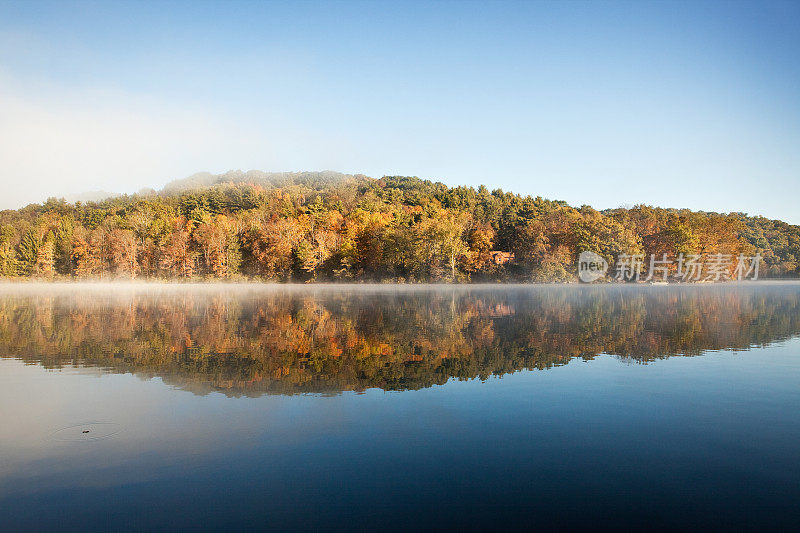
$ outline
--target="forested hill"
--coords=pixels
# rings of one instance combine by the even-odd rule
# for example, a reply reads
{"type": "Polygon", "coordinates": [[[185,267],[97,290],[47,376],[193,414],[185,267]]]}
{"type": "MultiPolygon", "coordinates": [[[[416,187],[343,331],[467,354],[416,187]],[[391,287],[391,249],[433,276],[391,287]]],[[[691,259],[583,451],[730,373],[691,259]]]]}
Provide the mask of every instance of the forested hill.
{"type": "Polygon", "coordinates": [[[103,201],[71,204],[58,199],[0,212],[0,275],[7,277],[70,278],[205,278],[282,280],[439,281],[575,281],[576,261],[580,251],[592,250],[612,261],[620,254],[669,254],[762,254],[761,277],[800,277],[800,226],[739,213],[722,214],[640,206],[603,211],[481,187],[455,187],[411,177],[385,177],[380,179],[331,172],[271,173],[238,171],[220,175],[200,174],[168,184],[163,190],[115,197],[103,201]]]}

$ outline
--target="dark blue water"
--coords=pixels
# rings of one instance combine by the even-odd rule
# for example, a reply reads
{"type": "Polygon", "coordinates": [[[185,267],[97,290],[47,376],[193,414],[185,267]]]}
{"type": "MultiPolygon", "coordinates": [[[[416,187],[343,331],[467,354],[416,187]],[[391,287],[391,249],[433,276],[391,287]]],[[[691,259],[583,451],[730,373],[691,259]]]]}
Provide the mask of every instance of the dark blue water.
{"type": "Polygon", "coordinates": [[[151,288],[92,289],[77,296],[71,287],[42,292],[18,289],[0,297],[0,345],[8,357],[0,362],[0,530],[103,529],[403,529],[664,528],[797,529],[800,518],[800,285],[768,285],[733,288],[556,288],[395,290],[305,289],[184,289],[157,293],[151,288]]]}

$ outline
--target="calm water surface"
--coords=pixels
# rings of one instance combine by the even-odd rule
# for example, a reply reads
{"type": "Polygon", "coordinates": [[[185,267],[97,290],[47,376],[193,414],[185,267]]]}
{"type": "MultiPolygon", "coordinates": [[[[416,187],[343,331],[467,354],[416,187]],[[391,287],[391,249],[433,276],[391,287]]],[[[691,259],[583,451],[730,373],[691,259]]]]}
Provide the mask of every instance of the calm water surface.
{"type": "Polygon", "coordinates": [[[0,530],[165,529],[460,529],[571,527],[798,529],[800,515],[800,284],[764,284],[676,287],[329,287],[98,285],[0,286],[0,530]]]}

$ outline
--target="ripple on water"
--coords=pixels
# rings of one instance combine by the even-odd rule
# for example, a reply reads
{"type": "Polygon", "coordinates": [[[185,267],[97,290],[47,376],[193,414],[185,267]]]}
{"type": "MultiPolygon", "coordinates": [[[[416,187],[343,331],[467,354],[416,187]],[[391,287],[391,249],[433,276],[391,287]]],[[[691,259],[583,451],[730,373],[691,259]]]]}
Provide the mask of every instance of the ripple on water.
{"type": "Polygon", "coordinates": [[[54,440],[66,442],[83,442],[103,440],[110,438],[118,434],[122,429],[120,425],[112,422],[87,422],[68,426],[57,430],[51,435],[54,440]]]}

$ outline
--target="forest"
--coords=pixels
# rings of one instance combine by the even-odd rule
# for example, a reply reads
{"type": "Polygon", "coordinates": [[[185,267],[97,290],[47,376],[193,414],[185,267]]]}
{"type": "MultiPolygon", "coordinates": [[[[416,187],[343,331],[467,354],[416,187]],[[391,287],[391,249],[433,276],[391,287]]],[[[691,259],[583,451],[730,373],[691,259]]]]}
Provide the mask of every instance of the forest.
{"type": "Polygon", "coordinates": [[[379,179],[331,172],[273,173],[235,171],[220,175],[200,174],[170,184],[160,191],[148,190],[94,202],[70,202],[54,198],[16,210],[0,211],[0,277],[13,278],[109,280],[113,279],[258,280],[282,282],[344,281],[416,283],[421,282],[569,282],[577,280],[576,258],[583,250],[595,251],[612,263],[619,254],[670,255],[761,254],[761,278],[795,278],[800,276],[800,226],[742,213],[718,213],[654,207],[645,205],[599,211],[587,205],[575,207],[564,202],[480,187],[455,187],[414,177],[388,176],[379,179]]]}

